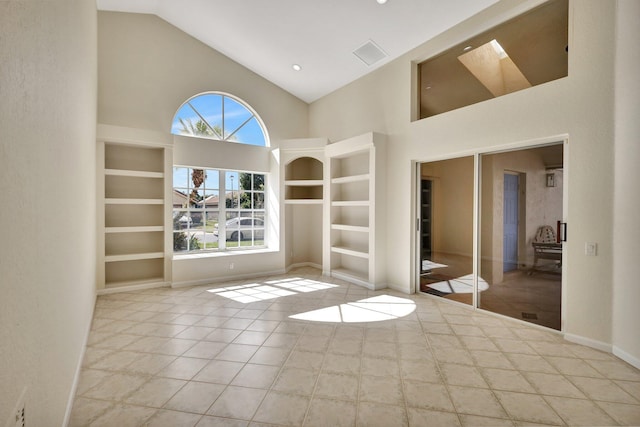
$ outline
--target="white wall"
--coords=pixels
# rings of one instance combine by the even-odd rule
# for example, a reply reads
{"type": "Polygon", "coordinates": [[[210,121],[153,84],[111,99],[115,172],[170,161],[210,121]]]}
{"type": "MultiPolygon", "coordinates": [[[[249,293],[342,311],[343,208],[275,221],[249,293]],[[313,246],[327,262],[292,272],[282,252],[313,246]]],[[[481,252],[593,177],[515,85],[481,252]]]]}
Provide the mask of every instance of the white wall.
{"type": "Polygon", "coordinates": [[[640,83],[637,78],[640,73],[640,51],[637,46],[637,42],[640,38],[640,27],[637,23],[637,18],[640,14],[640,2],[633,0],[619,0],[617,16],[618,22],[616,51],[615,156],[614,222],[613,237],[614,244],[613,277],[613,339],[614,351],[640,368],[640,334],[637,329],[640,324],[640,283],[638,279],[638,257],[640,253],[640,226],[636,215],[640,210],[640,169],[637,164],[640,159],[640,123],[637,116],[640,111],[640,83]]]}
{"type": "MultiPolygon", "coordinates": [[[[387,192],[388,230],[395,230],[394,244],[388,247],[388,281],[394,288],[407,292],[412,291],[412,191],[394,192],[394,188],[412,188],[414,178],[411,169],[412,160],[427,161],[524,141],[568,134],[571,147],[568,160],[569,189],[568,194],[569,240],[567,244],[567,269],[565,330],[571,335],[588,339],[605,347],[612,342],[612,294],[613,150],[613,61],[615,26],[615,3],[596,0],[570,1],[569,77],[423,120],[411,122],[413,62],[428,58],[512,16],[514,8],[534,4],[526,1],[502,1],[476,16],[376,71],[313,103],[310,108],[310,136],[327,136],[333,141],[372,130],[388,134],[388,176],[395,181],[387,192]],[[584,241],[599,242],[598,257],[585,257],[584,241]]],[[[624,288],[633,285],[619,284],[624,288]]]]}
{"type": "Polygon", "coordinates": [[[2,232],[0,255],[0,426],[13,416],[12,412],[22,391],[26,387],[26,419],[29,426],[62,426],[81,359],[95,301],[95,129],[97,81],[96,46],[96,2],[74,1],[0,1],[0,225],[2,232]]]}

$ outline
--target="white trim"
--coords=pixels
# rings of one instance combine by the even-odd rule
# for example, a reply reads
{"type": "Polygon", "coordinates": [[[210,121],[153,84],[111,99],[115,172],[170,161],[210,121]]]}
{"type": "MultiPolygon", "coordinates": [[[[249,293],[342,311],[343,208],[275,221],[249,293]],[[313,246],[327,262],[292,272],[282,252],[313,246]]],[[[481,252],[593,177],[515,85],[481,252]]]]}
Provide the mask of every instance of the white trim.
{"type": "MultiPolygon", "coordinates": [[[[352,270],[342,269],[331,269],[330,276],[339,279],[364,287],[370,290],[376,290],[376,286],[368,281],[366,277],[360,275],[352,270]]],[[[387,285],[383,285],[377,289],[384,289],[387,285]]]]}
{"type": "Polygon", "coordinates": [[[164,281],[160,278],[154,279],[145,279],[142,281],[146,283],[138,283],[137,285],[135,281],[129,282],[125,282],[107,283],[105,288],[97,290],[97,295],[103,295],[123,292],[156,288],[166,287],[170,287],[171,283],[168,281],[164,281]]]}
{"type": "MultiPolygon", "coordinates": [[[[565,133],[546,137],[536,138],[479,148],[474,148],[451,153],[447,153],[419,160],[412,160],[412,166],[415,170],[412,186],[418,186],[421,178],[421,164],[426,163],[470,157],[474,158],[474,174],[473,237],[472,258],[478,261],[473,265],[474,273],[474,290],[472,307],[478,306],[477,297],[477,279],[480,268],[481,258],[481,234],[479,229],[482,220],[479,200],[482,182],[481,164],[483,155],[494,154],[541,147],[558,144],[563,144],[563,167],[565,171],[563,183],[563,222],[568,222],[568,164],[569,134],[565,133]]],[[[411,258],[414,262],[410,265],[413,282],[410,286],[415,293],[427,294],[420,291],[419,246],[420,242],[414,227],[415,222],[420,218],[419,208],[420,196],[417,188],[412,192],[414,196],[412,221],[411,226],[413,231],[411,233],[413,243],[411,246],[414,251],[411,258]]],[[[561,331],[564,330],[564,321],[566,317],[567,303],[567,251],[563,251],[562,270],[561,331]]],[[[523,321],[526,324],[542,327],[546,330],[558,332],[553,329],[523,321]]],[[[485,310],[481,310],[489,313],[496,314],[485,310]]],[[[443,300],[447,298],[436,297],[443,300]]]]}
{"type": "Polygon", "coordinates": [[[193,286],[213,285],[218,283],[236,280],[259,278],[264,278],[271,275],[278,275],[286,273],[286,269],[279,269],[277,270],[267,271],[256,273],[235,275],[231,276],[222,276],[213,278],[193,280],[178,282],[172,282],[170,286],[173,288],[177,288],[193,286]]]}
{"type": "Polygon", "coordinates": [[[612,345],[607,343],[578,335],[568,333],[564,333],[564,337],[567,341],[578,344],[597,349],[608,353],[612,353],[612,345]]]}
{"type": "Polygon", "coordinates": [[[255,249],[237,249],[231,248],[222,250],[197,251],[186,253],[175,253],[174,251],[172,261],[178,261],[202,258],[210,258],[241,255],[250,255],[280,252],[277,250],[264,247],[255,247],[255,249]]]}
{"type": "Polygon", "coordinates": [[[292,264],[285,269],[286,273],[289,273],[292,269],[296,268],[309,267],[315,268],[321,271],[323,267],[319,264],[311,262],[300,262],[302,263],[298,263],[292,264]]]}
{"type": "Polygon", "coordinates": [[[72,410],[74,405],[77,390],[81,375],[85,354],[92,328],[92,324],[97,300],[97,294],[94,294],[94,300],[91,308],[90,319],[82,344],[80,356],[77,363],[73,379],[72,385],[70,390],[62,426],[66,427],[70,424],[72,410]]]}
{"type": "Polygon", "coordinates": [[[104,124],[98,123],[96,130],[97,136],[96,138],[98,142],[116,143],[125,145],[138,146],[163,147],[172,147],[173,143],[172,134],[142,129],[104,124]]]}
{"type": "Polygon", "coordinates": [[[614,345],[612,347],[612,353],[619,358],[635,367],[635,368],[640,369],[640,359],[630,354],[625,351],[614,345]]]}

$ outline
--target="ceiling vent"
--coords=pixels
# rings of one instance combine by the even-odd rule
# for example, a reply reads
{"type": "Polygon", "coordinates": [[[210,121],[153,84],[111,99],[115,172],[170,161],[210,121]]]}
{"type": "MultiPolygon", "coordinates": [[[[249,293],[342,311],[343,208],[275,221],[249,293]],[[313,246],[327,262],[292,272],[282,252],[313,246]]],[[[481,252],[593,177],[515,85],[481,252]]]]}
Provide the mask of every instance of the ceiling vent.
{"type": "Polygon", "coordinates": [[[363,45],[354,51],[353,52],[356,56],[368,66],[370,66],[388,56],[380,47],[371,40],[369,40],[363,45]]]}

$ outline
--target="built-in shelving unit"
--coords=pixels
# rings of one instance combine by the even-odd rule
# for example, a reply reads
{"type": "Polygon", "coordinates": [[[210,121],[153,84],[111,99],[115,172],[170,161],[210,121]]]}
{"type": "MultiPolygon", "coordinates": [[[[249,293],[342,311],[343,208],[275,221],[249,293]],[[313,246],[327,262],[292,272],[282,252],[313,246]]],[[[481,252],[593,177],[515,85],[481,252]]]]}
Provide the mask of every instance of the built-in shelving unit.
{"type": "Polygon", "coordinates": [[[306,265],[320,268],[323,264],[323,249],[325,240],[323,214],[326,200],[325,169],[325,158],[324,151],[328,140],[321,138],[301,139],[283,141],[280,146],[282,169],[284,180],[283,190],[285,207],[285,256],[287,268],[306,265]]]}
{"type": "Polygon", "coordinates": [[[97,288],[99,293],[138,287],[164,286],[170,282],[171,252],[170,206],[166,205],[165,200],[170,200],[171,182],[170,176],[172,160],[171,150],[167,145],[133,141],[129,138],[120,138],[112,134],[113,129],[104,126],[106,135],[99,139],[97,147],[98,185],[98,258],[97,288]]]}
{"type": "Polygon", "coordinates": [[[325,151],[327,157],[329,172],[327,183],[329,190],[329,200],[325,223],[329,233],[329,243],[325,249],[324,273],[336,277],[373,289],[378,289],[386,286],[382,281],[384,269],[384,245],[383,224],[385,212],[381,202],[376,205],[376,200],[382,200],[384,196],[384,168],[385,146],[384,139],[380,134],[369,133],[364,135],[328,145],[325,151]]]}
{"type": "Polygon", "coordinates": [[[316,158],[304,156],[294,159],[285,166],[285,204],[323,204],[323,188],[324,184],[323,173],[323,163],[316,158]]]}
{"type": "Polygon", "coordinates": [[[432,230],[431,223],[432,213],[431,209],[432,193],[432,181],[429,179],[421,179],[420,208],[420,233],[421,255],[421,260],[430,260],[432,253],[432,230]]]}

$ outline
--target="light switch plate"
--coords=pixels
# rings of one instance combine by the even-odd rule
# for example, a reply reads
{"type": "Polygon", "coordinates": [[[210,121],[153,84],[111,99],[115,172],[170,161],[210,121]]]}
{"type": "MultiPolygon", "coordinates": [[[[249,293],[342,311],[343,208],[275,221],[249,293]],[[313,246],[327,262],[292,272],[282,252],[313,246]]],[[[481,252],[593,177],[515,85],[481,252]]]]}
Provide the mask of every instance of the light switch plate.
{"type": "Polygon", "coordinates": [[[596,256],[597,254],[597,243],[593,242],[585,242],[585,255],[590,256],[596,256]]]}

